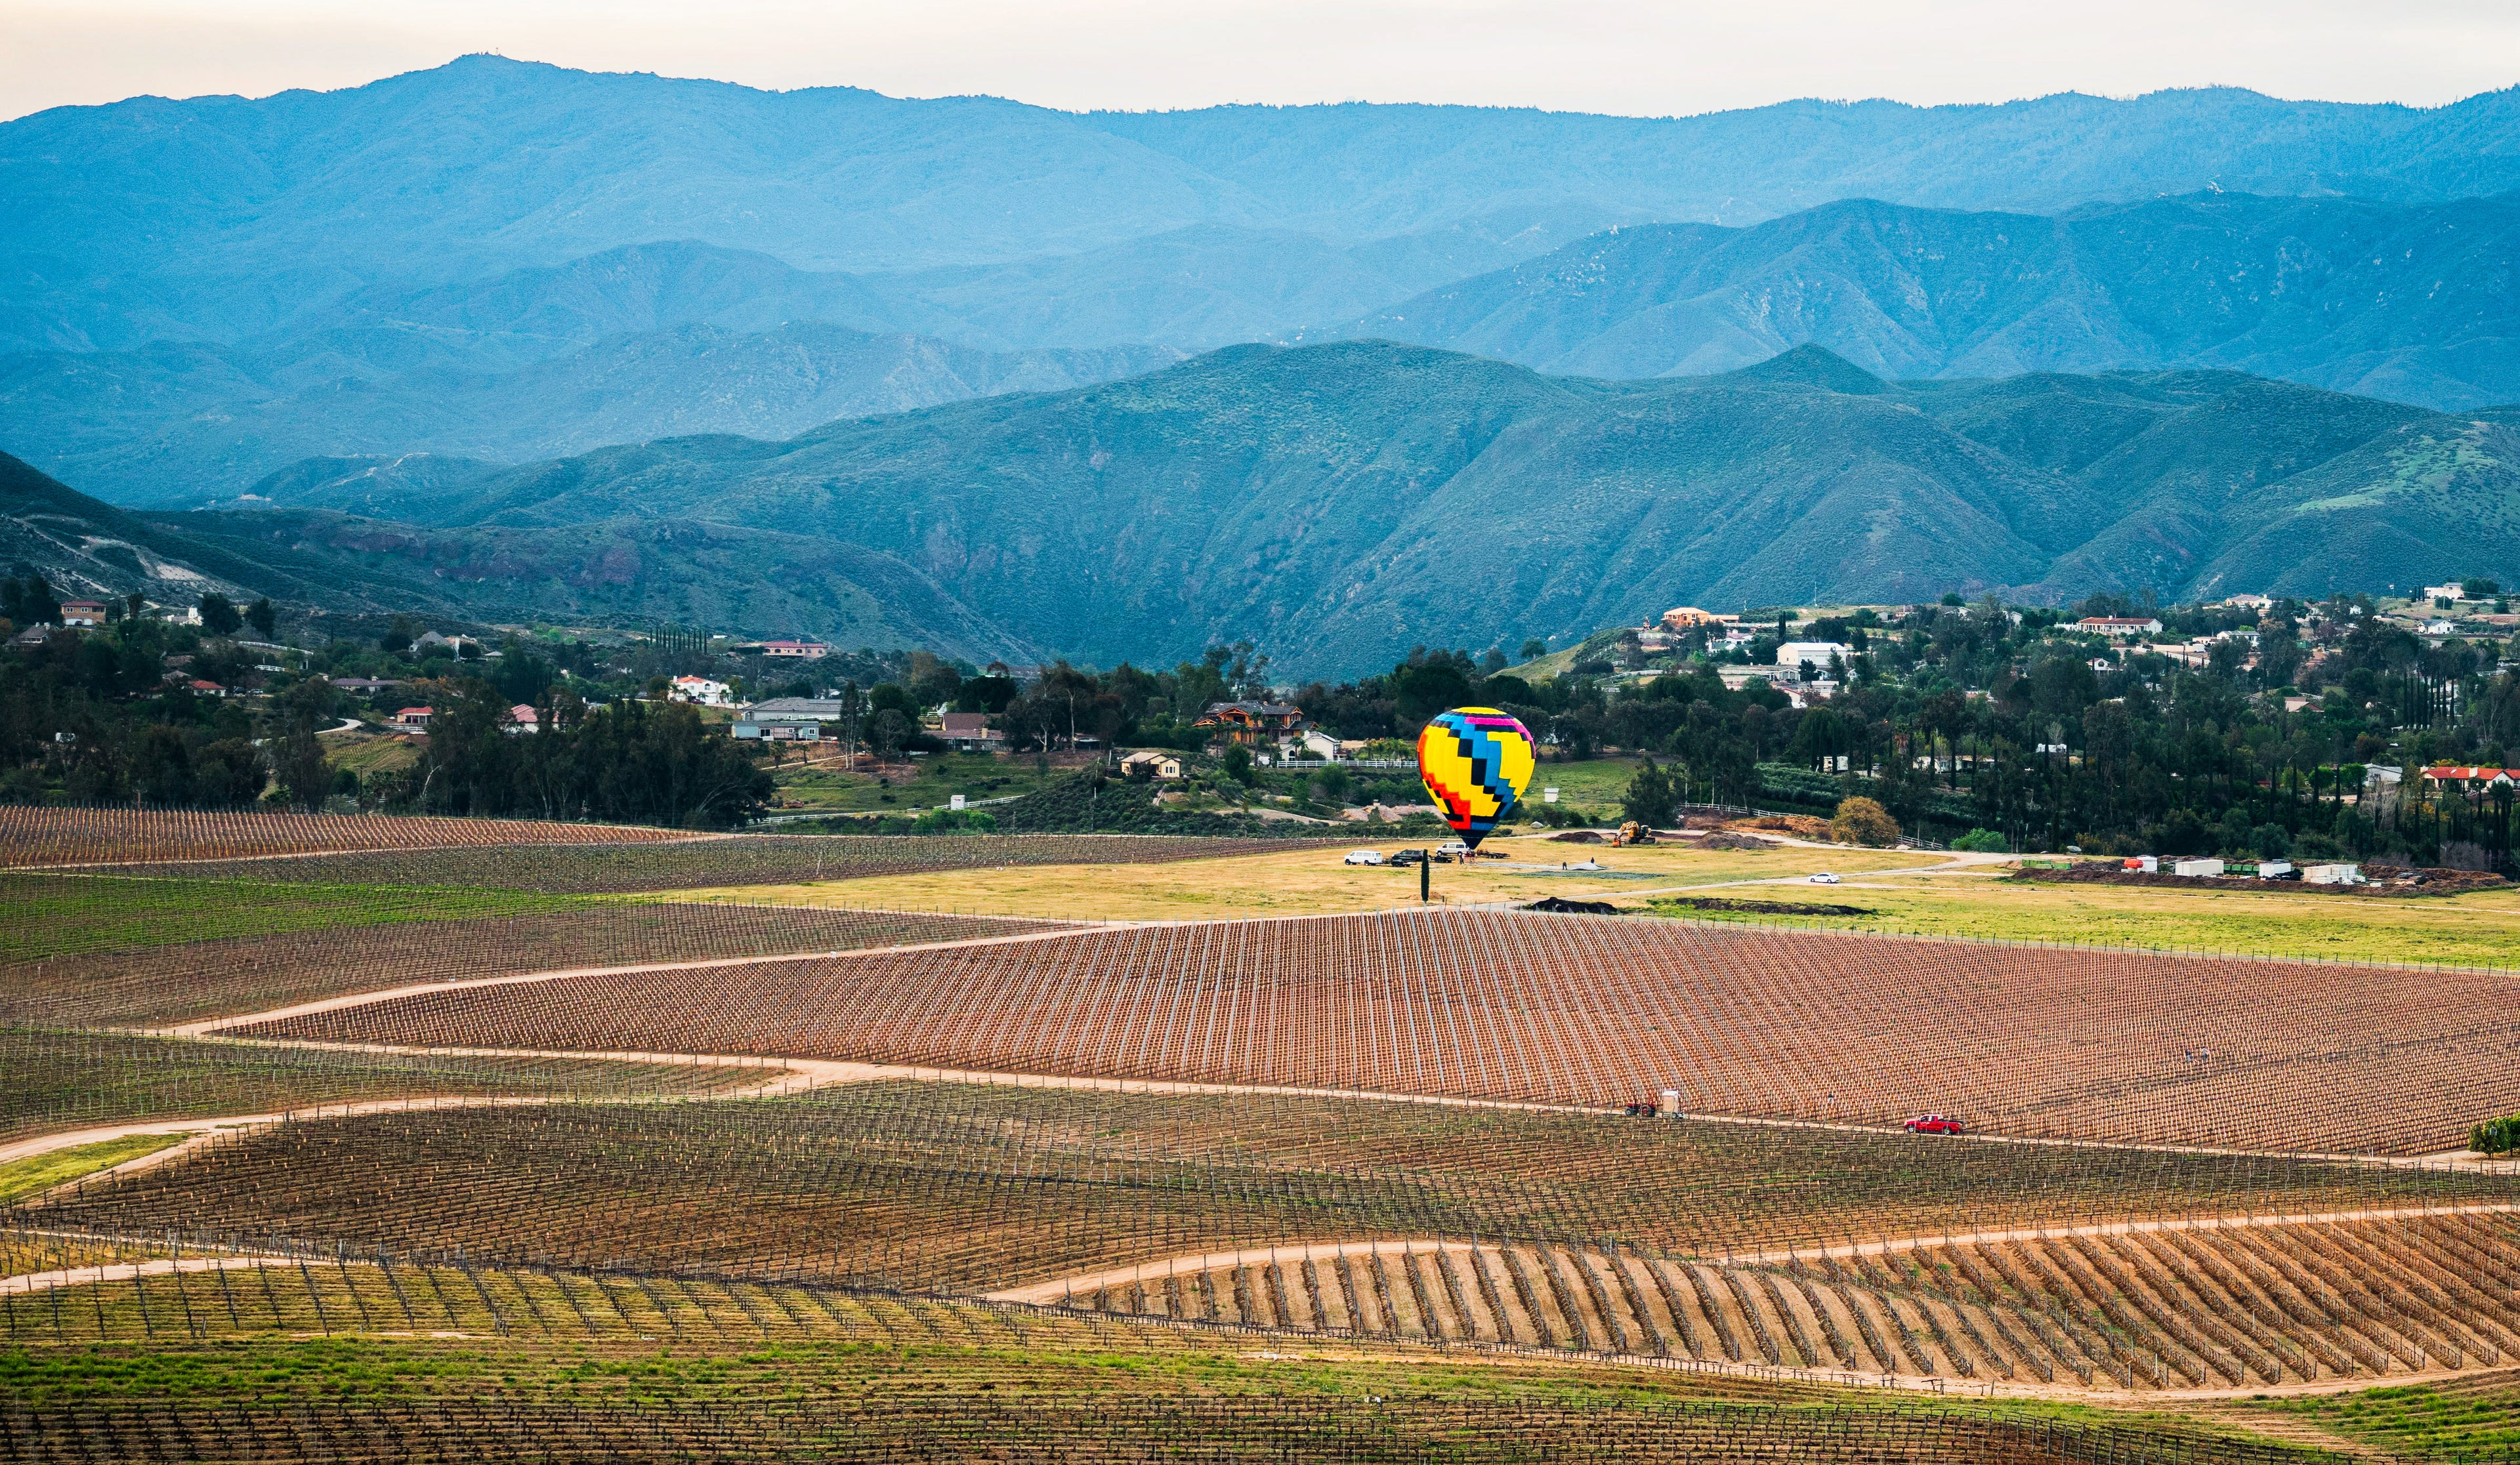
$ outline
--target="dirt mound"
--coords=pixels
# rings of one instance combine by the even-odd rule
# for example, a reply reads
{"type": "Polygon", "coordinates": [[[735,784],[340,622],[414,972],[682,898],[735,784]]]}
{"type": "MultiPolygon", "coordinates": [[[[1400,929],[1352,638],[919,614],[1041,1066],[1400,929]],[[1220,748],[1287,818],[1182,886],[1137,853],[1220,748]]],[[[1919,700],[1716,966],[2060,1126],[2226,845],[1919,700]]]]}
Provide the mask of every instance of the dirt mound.
{"type": "Polygon", "coordinates": [[[1702,850],[1765,852],[1778,847],[1773,842],[1750,835],[1719,830],[1698,841],[1695,847],[1702,850]]]}
{"type": "Polygon", "coordinates": [[[1750,819],[1732,821],[1725,827],[1732,830],[1757,830],[1823,841],[1830,839],[1828,821],[1814,816],[1794,815],[1766,815],[1750,819]]]}
{"type": "Polygon", "coordinates": [[[1520,907],[1526,910],[1560,913],[1615,914],[1629,913],[1610,903],[1606,902],[1573,900],[1564,898],[1551,897],[1520,907]]]}
{"type": "Polygon", "coordinates": [[[1770,902],[1705,897],[1673,897],[1657,900],[1654,904],[1692,910],[1749,913],[1840,916],[1859,916],[1878,913],[1873,909],[1838,904],[1798,902],[1770,902]]]}

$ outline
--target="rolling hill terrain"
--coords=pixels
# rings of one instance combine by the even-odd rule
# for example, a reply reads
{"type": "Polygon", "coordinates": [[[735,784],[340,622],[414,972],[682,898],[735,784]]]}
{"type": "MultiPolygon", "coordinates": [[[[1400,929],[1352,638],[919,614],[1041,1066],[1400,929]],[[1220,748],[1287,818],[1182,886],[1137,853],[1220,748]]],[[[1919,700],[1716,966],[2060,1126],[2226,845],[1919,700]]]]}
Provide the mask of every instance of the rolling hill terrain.
{"type": "Polygon", "coordinates": [[[1683,601],[1724,608],[1822,599],[1898,600],[1995,589],[2038,599],[2149,586],[2167,598],[2252,590],[2310,595],[2520,568],[2520,441],[2503,414],[2450,415],[2225,372],[2158,372],[1890,383],[1816,346],[1716,377],[1622,382],[1546,377],[1499,362],[1383,341],[1229,348],[1143,377],[1054,393],[1007,395],[829,425],[781,443],[724,436],[670,439],[422,484],[370,466],[326,466],[291,489],[307,508],[171,515],[186,533],[244,555],[265,549],[347,582],[423,584],[477,613],[682,614],[871,640],[875,623],[822,580],[928,596],[889,619],[1097,661],[1169,659],[1247,636],[1303,674],[1368,670],[1421,643],[1478,647],[1638,619],[1683,601]],[[374,480],[412,523],[394,524],[333,510],[374,480]]]}
{"type": "Polygon", "coordinates": [[[1923,209],[1857,200],[1740,229],[1681,223],[1617,230],[1301,337],[1376,336],[1474,352],[1554,373],[1626,377],[1703,375],[1748,365],[1799,344],[1818,343],[1875,373],[1909,378],[2166,367],[2222,367],[2453,411],[2520,399],[2520,194],[2416,206],[2217,194],[2076,210],[2058,217],[1923,209]]]}

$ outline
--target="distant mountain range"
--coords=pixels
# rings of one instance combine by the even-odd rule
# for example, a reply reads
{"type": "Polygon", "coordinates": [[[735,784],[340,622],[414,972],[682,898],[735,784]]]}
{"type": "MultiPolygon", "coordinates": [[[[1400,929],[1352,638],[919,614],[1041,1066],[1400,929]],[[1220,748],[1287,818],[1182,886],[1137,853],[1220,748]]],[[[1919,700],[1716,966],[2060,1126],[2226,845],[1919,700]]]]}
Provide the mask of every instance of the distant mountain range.
{"type": "Polygon", "coordinates": [[[2229,89],[1949,108],[1807,102],[1675,120],[1368,105],[1121,114],[584,73],[478,57],[348,91],[62,109],[0,125],[0,444],[22,488],[0,508],[12,559],[92,589],[218,584],[329,603],[536,618],[683,618],[987,654],[1167,658],[1248,634],[1299,670],[1362,670],[1419,641],[1473,645],[1580,631],[1688,599],[1717,605],[1989,589],[2050,599],[2095,589],[2309,592],[2516,569],[2506,401],[2520,401],[2520,89],[2431,110],[2283,102],[2229,89]]]}
{"type": "MultiPolygon", "coordinates": [[[[2206,190],[2422,201],[2485,196],[2520,188],[2520,90],[2486,94],[2438,110],[2281,101],[2239,90],[2164,92],[2121,102],[2067,94],[1995,107],[1803,102],[1691,117],[1649,119],[1476,108],[1363,105],[1073,114],[986,98],[901,100],[840,87],[772,93],[708,81],[588,73],[478,56],[350,90],[60,108],[1,124],[0,347],[115,350],[164,338],[235,341],[300,327],[379,286],[394,291],[554,265],[629,244],[684,240],[768,254],[802,271],[933,272],[923,289],[1002,291],[1012,275],[1185,281],[1216,296],[1218,321],[1300,289],[1295,271],[1327,268],[1383,282],[1347,310],[1318,299],[1284,326],[1319,325],[1629,222],[1749,224],[1851,197],[1931,207],[2045,213],[2206,190]]],[[[1007,335],[1012,345],[1099,343],[1007,335]]]]}
{"type": "Polygon", "coordinates": [[[169,532],[296,577],[496,618],[669,615],[879,643],[878,633],[959,649],[1166,661],[1240,636],[1268,644],[1290,672],[1348,673],[1384,665],[1415,643],[1479,647],[1586,632],[1687,602],[1725,608],[1823,599],[1909,600],[1957,589],[2045,599],[2149,586],[2168,598],[2259,590],[2308,596],[2520,567],[2520,439],[2512,413],[2445,414],[2222,371],[2031,376],[1996,381],[1887,382],[1816,346],[1717,377],[1622,382],[1552,377],[1489,360],[1388,342],[1229,348],[1143,377],[1052,393],[1009,394],[827,426],[781,443],[719,436],[661,440],[500,471],[409,465],[321,466],[275,482],[273,508],[146,516],[169,532]],[[405,515],[400,523],[339,510],[362,492],[405,515]]]}
{"type": "Polygon", "coordinates": [[[2060,217],[1921,209],[1857,200],[1738,230],[1693,223],[1631,228],[1590,238],[1533,261],[1442,288],[1314,336],[1386,337],[1473,352],[1554,373],[1620,377],[1706,375],[1754,363],[1795,345],[1815,342],[1881,374],[1899,377],[2005,377],[2029,372],[2190,366],[2230,368],[2347,391],[2452,409],[2520,400],[2520,193],[2423,206],[2214,195],[2075,210],[2060,217]]]}

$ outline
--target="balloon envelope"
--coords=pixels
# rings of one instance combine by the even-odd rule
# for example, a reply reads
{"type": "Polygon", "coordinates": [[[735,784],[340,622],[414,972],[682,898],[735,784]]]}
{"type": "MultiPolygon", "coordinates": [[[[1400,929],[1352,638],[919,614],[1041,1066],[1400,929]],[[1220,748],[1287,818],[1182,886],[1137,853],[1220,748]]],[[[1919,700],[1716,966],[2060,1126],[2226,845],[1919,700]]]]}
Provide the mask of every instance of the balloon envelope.
{"type": "Polygon", "coordinates": [[[1422,781],[1448,822],[1472,849],[1516,805],[1536,771],[1536,753],[1528,731],[1513,716],[1494,708],[1466,707],[1446,711],[1430,721],[1421,732],[1417,749],[1422,781]]]}

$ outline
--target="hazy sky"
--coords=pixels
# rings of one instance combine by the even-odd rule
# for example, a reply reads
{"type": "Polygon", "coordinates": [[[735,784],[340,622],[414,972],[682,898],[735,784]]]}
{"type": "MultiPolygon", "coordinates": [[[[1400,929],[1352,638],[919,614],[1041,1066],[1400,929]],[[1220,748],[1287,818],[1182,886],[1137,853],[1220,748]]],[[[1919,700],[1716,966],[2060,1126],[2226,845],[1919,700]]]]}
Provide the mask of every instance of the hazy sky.
{"type": "Polygon", "coordinates": [[[2000,101],[2070,89],[2119,96],[2171,86],[2237,84],[2283,97],[2435,104],[2520,81],[2520,0],[0,0],[0,116],[147,93],[177,96],[344,87],[481,50],[581,67],[712,77],[771,88],[845,83],[912,97],[984,92],[1056,107],[1174,108],[1230,102],[1444,101],[1647,114],[1688,113],[1801,97],[1888,97],[1911,102],[2000,101]]]}

